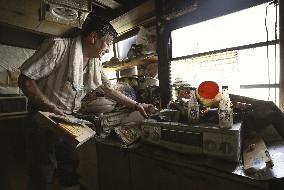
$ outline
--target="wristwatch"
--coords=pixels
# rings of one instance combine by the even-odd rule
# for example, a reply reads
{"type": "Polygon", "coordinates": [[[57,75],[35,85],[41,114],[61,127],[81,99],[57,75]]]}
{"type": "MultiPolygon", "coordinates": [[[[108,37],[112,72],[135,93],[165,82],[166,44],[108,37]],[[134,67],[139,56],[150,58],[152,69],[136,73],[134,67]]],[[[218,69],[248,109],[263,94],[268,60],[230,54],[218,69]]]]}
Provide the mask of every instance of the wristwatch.
{"type": "Polygon", "coordinates": [[[136,102],[134,108],[134,110],[138,110],[138,105],[139,107],[140,103],[136,102]]]}

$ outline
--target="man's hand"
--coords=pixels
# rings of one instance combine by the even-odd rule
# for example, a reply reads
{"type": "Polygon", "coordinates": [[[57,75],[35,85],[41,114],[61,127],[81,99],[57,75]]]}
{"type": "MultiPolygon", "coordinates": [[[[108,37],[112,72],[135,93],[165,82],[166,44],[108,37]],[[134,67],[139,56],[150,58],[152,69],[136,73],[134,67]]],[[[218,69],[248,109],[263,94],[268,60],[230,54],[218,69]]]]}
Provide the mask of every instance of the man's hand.
{"type": "Polygon", "coordinates": [[[45,111],[47,111],[53,113],[57,115],[63,115],[61,116],[66,115],[62,112],[64,111],[62,111],[55,106],[56,105],[53,105],[49,106],[49,109],[45,111]]]}
{"type": "Polygon", "coordinates": [[[154,107],[154,105],[150,104],[141,103],[137,105],[137,109],[145,118],[149,118],[148,117],[151,113],[151,111],[154,107]]]}
{"type": "Polygon", "coordinates": [[[155,107],[151,104],[147,104],[143,103],[136,104],[138,103],[123,94],[117,91],[110,88],[104,87],[102,87],[104,92],[105,92],[105,95],[113,100],[114,100],[128,107],[129,108],[134,108],[140,112],[144,117],[148,118],[149,114],[151,114],[151,110],[155,107]]]}

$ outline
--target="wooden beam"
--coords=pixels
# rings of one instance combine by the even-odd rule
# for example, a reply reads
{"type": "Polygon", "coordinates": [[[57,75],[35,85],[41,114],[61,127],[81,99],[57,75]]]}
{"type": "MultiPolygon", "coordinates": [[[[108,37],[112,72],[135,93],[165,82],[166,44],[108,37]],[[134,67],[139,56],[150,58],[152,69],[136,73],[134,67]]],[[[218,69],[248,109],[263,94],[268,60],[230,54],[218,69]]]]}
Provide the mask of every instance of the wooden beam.
{"type": "Polygon", "coordinates": [[[165,0],[156,0],[156,10],[157,26],[156,24],[157,30],[157,50],[159,63],[158,66],[158,72],[159,86],[161,98],[161,107],[165,108],[168,103],[171,99],[171,85],[170,87],[171,81],[170,60],[171,56],[170,37],[170,32],[166,26],[163,20],[163,5],[165,4],[165,0]]]}
{"type": "Polygon", "coordinates": [[[279,92],[280,94],[279,101],[280,108],[283,112],[284,110],[284,3],[283,1],[279,1],[279,26],[280,50],[280,87],[279,92]]]}
{"type": "Polygon", "coordinates": [[[41,0],[0,0],[0,23],[15,26],[20,28],[24,28],[27,30],[31,30],[36,32],[59,36],[63,35],[66,31],[74,27],[72,27],[72,26],[49,21],[45,20],[41,21],[39,19],[39,9],[41,6],[41,0]]]}
{"type": "Polygon", "coordinates": [[[190,25],[205,21],[211,19],[226,15],[235,12],[249,8],[267,2],[272,1],[270,0],[237,0],[239,1],[231,0],[198,0],[197,3],[197,7],[195,11],[190,12],[175,19],[172,19],[169,23],[171,30],[175,30],[175,29],[190,25]]]}
{"type": "Polygon", "coordinates": [[[152,17],[153,19],[154,17],[155,5],[154,0],[148,0],[148,1],[131,10],[115,19],[110,22],[119,34],[120,35],[133,29],[140,25],[146,24],[144,23],[148,21],[150,22],[152,17]]]}
{"type": "Polygon", "coordinates": [[[38,47],[45,38],[50,37],[48,36],[30,32],[16,28],[2,25],[0,25],[0,44],[2,44],[19,47],[34,49],[37,49],[38,47]]]}
{"type": "Polygon", "coordinates": [[[110,8],[113,9],[119,8],[121,5],[117,2],[113,0],[93,0],[94,3],[98,3],[110,8]]]}

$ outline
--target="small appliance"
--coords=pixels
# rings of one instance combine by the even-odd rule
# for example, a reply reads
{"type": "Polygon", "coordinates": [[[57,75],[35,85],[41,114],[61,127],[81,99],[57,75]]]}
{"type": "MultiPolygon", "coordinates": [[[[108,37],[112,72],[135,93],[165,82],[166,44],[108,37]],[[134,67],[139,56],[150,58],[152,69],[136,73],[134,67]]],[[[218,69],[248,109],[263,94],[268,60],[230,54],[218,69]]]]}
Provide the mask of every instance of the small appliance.
{"type": "Polygon", "coordinates": [[[216,157],[224,159],[229,161],[238,162],[240,158],[241,147],[242,137],[241,133],[242,123],[236,123],[229,129],[222,129],[218,127],[218,124],[210,123],[205,123],[187,124],[175,122],[161,122],[156,120],[150,119],[142,121],[141,127],[142,131],[142,139],[148,142],[173,150],[179,152],[193,154],[199,154],[203,155],[216,157]]]}
{"type": "Polygon", "coordinates": [[[0,97],[0,116],[8,115],[12,115],[17,114],[27,113],[27,98],[24,96],[3,96],[5,97],[0,97]]]}

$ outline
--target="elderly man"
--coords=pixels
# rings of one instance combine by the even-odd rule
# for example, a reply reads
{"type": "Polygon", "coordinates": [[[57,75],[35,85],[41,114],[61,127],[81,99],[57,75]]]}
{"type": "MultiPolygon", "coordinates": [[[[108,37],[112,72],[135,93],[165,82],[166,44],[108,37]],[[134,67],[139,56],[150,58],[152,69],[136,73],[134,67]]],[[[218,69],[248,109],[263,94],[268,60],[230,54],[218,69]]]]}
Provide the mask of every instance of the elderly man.
{"type": "MultiPolygon", "coordinates": [[[[152,105],[148,104],[141,104],[112,89],[109,81],[103,71],[100,59],[104,54],[109,52],[109,48],[117,34],[113,27],[109,23],[105,22],[98,18],[89,16],[84,23],[82,27],[81,35],[74,38],[55,38],[44,41],[39,50],[20,67],[21,73],[18,80],[20,87],[29,100],[28,108],[31,113],[39,110],[51,112],[61,115],[75,113],[80,109],[82,100],[86,94],[95,90],[105,94],[108,97],[130,108],[134,108],[146,117],[148,111],[152,105]]],[[[30,179],[29,188],[38,190],[51,189],[53,181],[53,175],[56,168],[58,170],[60,186],[64,187],[78,185],[78,176],[75,171],[76,169],[77,160],[72,153],[74,151],[64,143],[65,142],[55,137],[53,133],[44,127],[34,126],[31,131],[28,145],[31,164],[30,171],[30,179]]]]}

